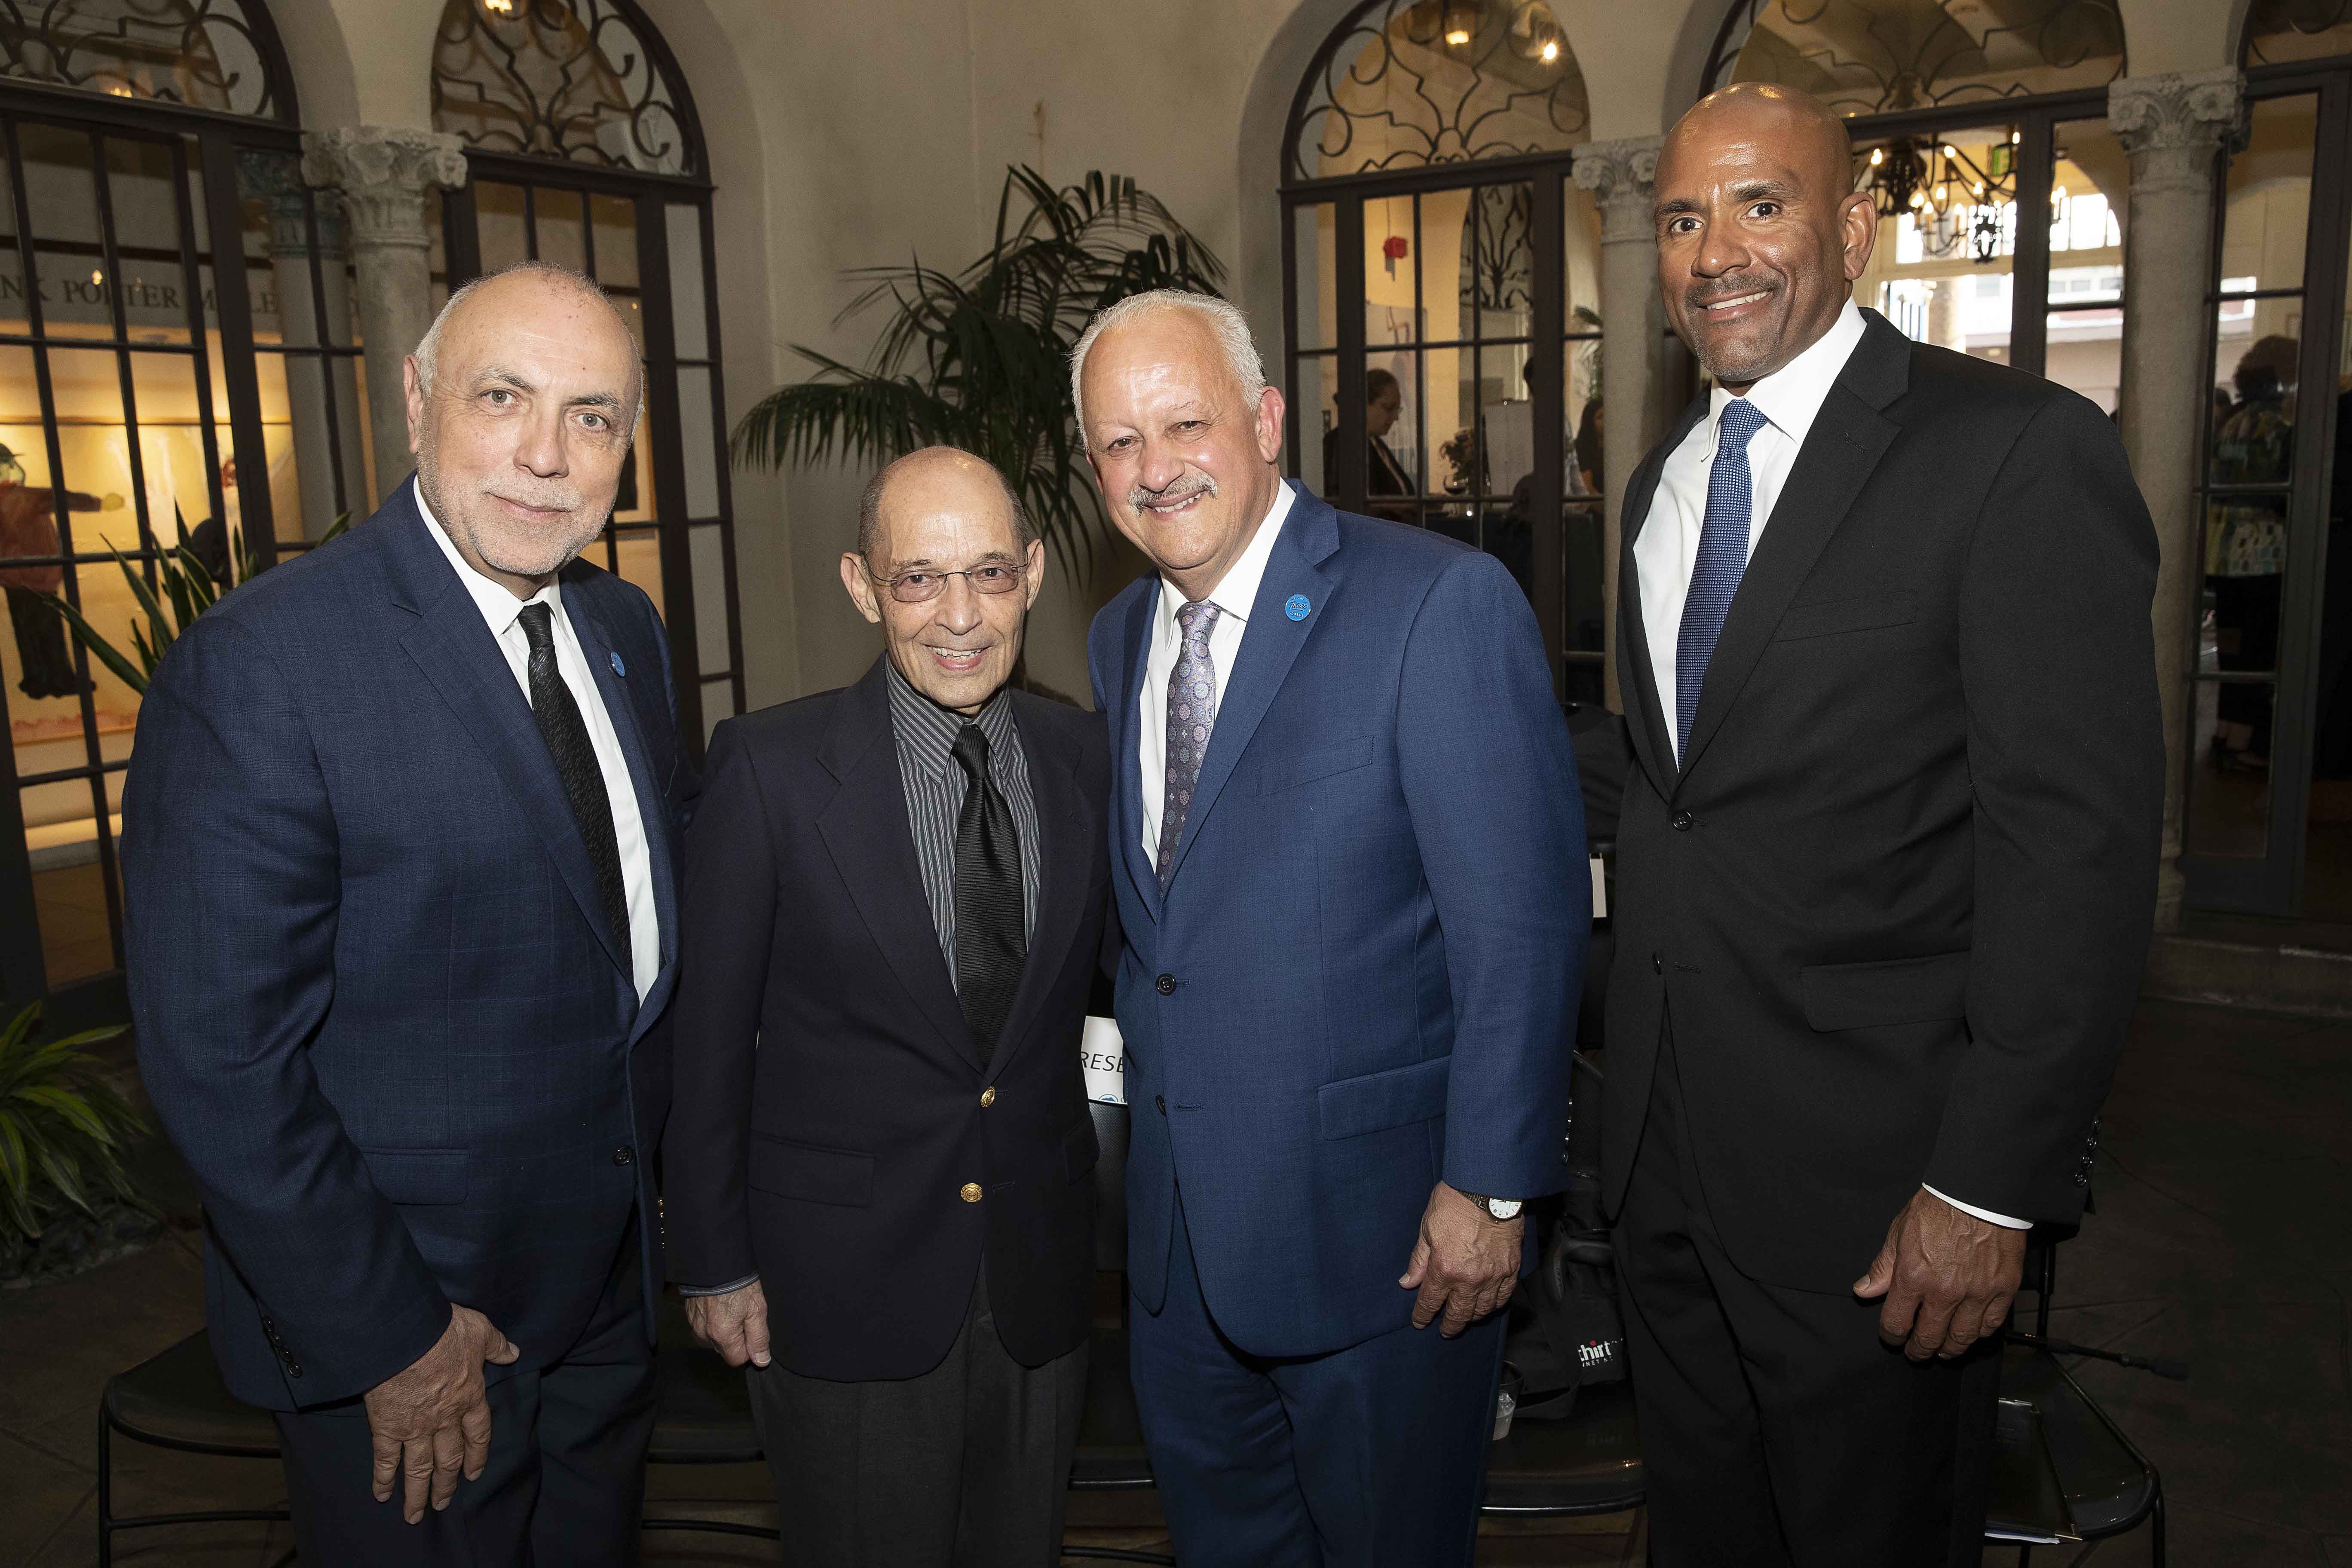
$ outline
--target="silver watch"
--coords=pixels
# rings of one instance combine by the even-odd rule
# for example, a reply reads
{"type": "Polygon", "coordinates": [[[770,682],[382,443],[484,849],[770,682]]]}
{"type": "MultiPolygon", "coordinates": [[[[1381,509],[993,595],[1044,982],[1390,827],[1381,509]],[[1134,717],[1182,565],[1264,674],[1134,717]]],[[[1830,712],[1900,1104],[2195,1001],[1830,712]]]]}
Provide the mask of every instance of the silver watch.
{"type": "Polygon", "coordinates": [[[1485,1208],[1491,1217],[1498,1222],[1507,1222],[1519,1216],[1523,1207],[1523,1200],[1500,1198],[1465,1192],[1465,1196],[1485,1208]]]}

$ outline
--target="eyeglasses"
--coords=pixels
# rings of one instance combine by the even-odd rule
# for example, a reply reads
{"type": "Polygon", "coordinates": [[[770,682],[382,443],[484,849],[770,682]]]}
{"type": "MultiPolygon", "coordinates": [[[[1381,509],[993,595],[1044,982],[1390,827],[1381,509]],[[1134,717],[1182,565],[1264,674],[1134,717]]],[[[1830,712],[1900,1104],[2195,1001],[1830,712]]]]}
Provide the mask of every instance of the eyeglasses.
{"type": "Polygon", "coordinates": [[[1004,563],[989,563],[961,572],[940,572],[919,567],[887,578],[866,568],[867,574],[874,582],[885,587],[895,601],[906,604],[926,603],[941,595],[950,577],[963,576],[976,593],[993,595],[1010,593],[1024,584],[1025,574],[1020,567],[1004,563]]]}

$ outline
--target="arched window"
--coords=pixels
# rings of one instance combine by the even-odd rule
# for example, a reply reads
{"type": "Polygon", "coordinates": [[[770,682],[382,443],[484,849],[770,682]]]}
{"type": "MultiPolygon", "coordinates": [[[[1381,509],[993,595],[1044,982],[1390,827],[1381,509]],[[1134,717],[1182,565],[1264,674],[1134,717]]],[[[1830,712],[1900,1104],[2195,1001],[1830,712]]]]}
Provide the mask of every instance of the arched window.
{"type": "Polygon", "coordinates": [[[1528,591],[1566,691],[1598,698],[1601,668],[1600,510],[1585,471],[1598,472],[1598,219],[1591,196],[1569,180],[1573,149],[1590,134],[1584,83],[1571,44],[1547,0],[1373,0],[1356,7],[1319,48],[1296,96],[1283,150],[1291,474],[1339,505],[1441,531],[1497,555],[1528,591]]]}
{"type": "Polygon", "coordinates": [[[1719,29],[1706,70],[1705,91],[1738,81],[1770,81],[1803,89],[1850,117],[1966,105],[2100,87],[2124,73],[2124,33],[2116,0],[2021,0],[2020,4],[1992,8],[1963,0],[1738,0],[1719,29]]]}
{"type": "Polygon", "coordinates": [[[436,225],[433,270],[439,291],[526,258],[553,262],[593,277],[632,322],[647,366],[648,405],[603,545],[603,563],[645,589],[666,617],[685,727],[697,739],[744,704],[709,183],[700,125],[687,85],[663,39],[631,0],[448,0],[436,38],[432,79],[435,125],[465,140],[471,182],[445,199],[436,225]]]}
{"type": "Polygon", "coordinates": [[[0,5],[0,575],[9,627],[0,638],[0,711],[9,730],[8,774],[0,780],[0,995],[10,1005],[53,994],[67,1016],[121,1016],[121,904],[114,848],[121,786],[143,688],[139,647],[193,558],[213,580],[234,582],[308,544],[362,494],[356,341],[339,205],[302,183],[296,93],[262,0],[13,0],[0,5]],[[129,677],[88,652],[72,635],[68,614],[127,657],[129,677]]]}

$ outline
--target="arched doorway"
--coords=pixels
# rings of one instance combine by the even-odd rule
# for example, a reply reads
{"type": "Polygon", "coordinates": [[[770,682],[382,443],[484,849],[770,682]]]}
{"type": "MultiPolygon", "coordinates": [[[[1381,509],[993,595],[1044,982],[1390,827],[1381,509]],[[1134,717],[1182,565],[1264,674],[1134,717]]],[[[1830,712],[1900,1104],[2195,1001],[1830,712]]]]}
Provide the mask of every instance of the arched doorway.
{"type": "Polygon", "coordinates": [[[11,1005],[47,995],[67,1020],[121,1016],[121,900],[114,855],[121,793],[141,690],[79,647],[47,595],[57,595],[131,659],[152,623],[142,595],[168,595],[182,531],[210,577],[237,580],[313,542],[362,489],[357,356],[339,205],[298,178],[301,147],[293,82],[261,0],[163,0],[137,6],[74,4],[0,9],[0,571],[13,635],[0,641],[0,710],[9,725],[9,775],[0,782],[0,994],[11,1005]]]}
{"type": "Polygon", "coordinates": [[[1599,700],[1602,655],[1601,559],[1598,214],[1569,178],[1573,149],[1588,133],[1584,83],[1569,40],[1543,0],[1367,0],[1326,39],[1297,93],[1284,141],[1282,167],[1290,473],[1339,506],[1444,531],[1499,557],[1529,593],[1564,695],[1599,700]]]}
{"type": "Polygon", "coordinates": [[[436,305],[472,277],[530,258],[553,262],[593,277],[630,319],[647,368],[648,403],[603,549],[603,564],[644,588],[662,614],[670,637],[683,726],[698,750],[712,725],[741,710],[745,701],[709,183],[701,129],[688,86],[667,46],[632,0],[448,0],[436,37],[432,79],[435,127],[464,140],[470,180],[429,214],[436,305]]]}

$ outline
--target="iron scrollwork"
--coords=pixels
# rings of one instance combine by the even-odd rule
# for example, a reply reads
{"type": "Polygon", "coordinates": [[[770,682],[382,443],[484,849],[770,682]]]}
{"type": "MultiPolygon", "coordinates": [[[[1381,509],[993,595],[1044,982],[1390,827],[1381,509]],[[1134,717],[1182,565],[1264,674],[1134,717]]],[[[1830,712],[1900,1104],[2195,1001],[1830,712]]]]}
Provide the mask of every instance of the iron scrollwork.
{"type": "Polygon", "coordinates": [[[1293,105],[1286,171],[1296,179],[1441,164],[1531,153],[1565,151],[1586,136],[1590,122],[1584,83],[1567,39],[1544,0],[1369,0],[1325,41],[1293,105]]]}
{"type": "Polygon", "coordinates": [[[2125,73],[2125,39],[2117,0],[2036,0],[2003,12],[2022,17],[1996,26],[1954,16],[1954,9],[1981,16],[1990,14],[1946,0],[1738,0],[1720,28],[1704,81],[1710,91],[1737,80],[1769,80],[1806,89],[1848,117],[2010,99],[2105,84],[2125,73]]]}
{"type": "Polygon", "coordinates": [[[2249,67],[2327,57],[2352,51],[2352,0],[2255,0],[2246,21],[2243,63],[2249,67]]]}
{"type": "Polygon", "coordinates": [[[646,173],[693,175],[701,173],[699,140],[690,107],[651,27],[626,0],[449,0],[436,36],[432,81],[435,129],[458,134],[470,148],[593,163],[646,173]]]}
{"type": "Polygon", "coordinates": [[[41,4],[0,0],[0,74],[14,79],[259,118],[281,118],[283,96],[276,90],[270,55],[236,0],[49,0],[41,4]]]}

